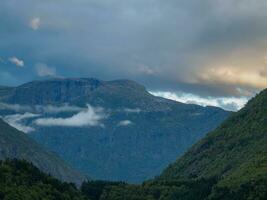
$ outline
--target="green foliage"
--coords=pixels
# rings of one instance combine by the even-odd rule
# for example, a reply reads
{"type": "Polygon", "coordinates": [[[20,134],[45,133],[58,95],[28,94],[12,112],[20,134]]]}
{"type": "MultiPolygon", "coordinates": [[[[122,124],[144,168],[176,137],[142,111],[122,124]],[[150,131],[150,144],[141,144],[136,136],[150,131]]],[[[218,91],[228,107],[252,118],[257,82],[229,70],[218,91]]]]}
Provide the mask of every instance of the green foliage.
{"type": "Polygon", "coordinates": [[[262,191],[261,186],[266,186],[267,162],[267,90],[264,90],[247,104],[245,108],[234,114],[229,118],[220,126],[195,145],[181,158],[167,168],[159,178],[161,180],[165,180],[185,178],[189,178],[189,176],[202,177],[208,178],[216,175],[219,179],[211,196],[215,196],[221,193],[224,195],[227,193],[230,199],[262,199],[261,194],[266,198],[266,190],[262,191]],[[241,197],[241,194],[246,195],[241,197]],[[249,194],[245,193],[246,190],[249,194]]]}
{"type": "Polygon", "coordinates": [[[88,182],[84,182],[81,187],[81,189],[82,193],[88,197],[92,200],[99,200],[103,193],[104,193],[109,189],[113,187],[117,187],[119,188],[125,186],[126,184],[122,182],[118,182],[100,181],[90,181],[88,182]]]}
{"type": "Polygon", "coordinates": [[[74,184],[63,183],[56,179],[50,176],[45,174],[31,164],[25,161],[13,160],[7,160],[5,161],[0,161],[0,199],[7,200],[85,200],[86,198],[81,195],[80,191],[76,188],[74,184]]]}
{"type": "Polygon", "coordinates": [[[42,171],[50,174],[61,180],[72,182],[79,184],[84,180],[84,177],[82,176],[74,170],[69,167],[65,162],[54,153],[48,151],[38,144],[26,134],[21,132],[7,124],[0,118],[0,161],[9,158],[15,158],[32,162],[36,166],[42,171]]]}
{"type": "Polygon", "coordinates": [[[31,164],[25,161],[13,160],[7,160],[5,161],[0,161],[0,199],[3,200],[265,200],[267,195],[267,178],[262,177],[261,179],[244,184],[241,185],[237,190],[233,191],[226,187],[218,187],[216,184],[220,181],[216,177],[208,179],[200,178],[195,178],[164,181],[160,180],[146,182],[141,185],[132,185],[121,182],[93,181],[84,182],[81,187],[81,191],[77,189],[74,184],[64,183],[50,176],[43,173],[31,164]]]}
{"type": "Polygon", "coordinates": [[[267,178],[262,178],[254,181],[250,181],[246,183],[240,185],[237,189],[233,190],[228,187],[220,187],[216,184],[221,180],[215,177],[208,179],[201,178],[184,180],[162,181],[153,181],[146,183],[142,185],[130,185],[122,183],[115,183],[99,181],[92,181],[83,183],[82,189],[82,193],[86,196],[93,200],[266,200],[267,196],[267,178]]]}
{"type": "Polygon", "coordinates": [[[119,182],[115,183],[114,182],[92,181],[83,183],[82,188],[82,193],[86,196],[93,200],[164,200],[197,200],[207,198],[211,191],[213,186],[217,181],[216,177],[209,179],[194,179],[188,180],[166,181],[160,181],[144,183],[143,185],[131,185],[119,182]]]}

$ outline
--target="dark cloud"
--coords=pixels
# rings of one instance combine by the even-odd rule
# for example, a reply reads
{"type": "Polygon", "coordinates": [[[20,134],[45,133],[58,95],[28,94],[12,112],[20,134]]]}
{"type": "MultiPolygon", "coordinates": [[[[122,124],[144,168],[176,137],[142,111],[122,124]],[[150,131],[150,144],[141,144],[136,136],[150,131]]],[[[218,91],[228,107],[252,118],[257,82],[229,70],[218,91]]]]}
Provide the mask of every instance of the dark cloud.
{"type": "MultiPolygon", "coordinates": [[[[23,76],[17,74],[19,69],[14,69],[7,64],[0,63],[0,76],[5,78],[0,80],[0,84],[15,84],[38,78],[35,67],[39,62],[46,66],[52,66],[59,76],[87,76],[105,79],[127,78],[136,80],[144,84],[151,90],[183,91],[203,96],[247,96],[267,86],[266,69],[267,37],[267,2],[263,0],[252,1],[248,0],[171,0],[167,1],[155,0],[127,0],[123,1],[115,0],[45,0],[1,0],[0,5],[0,57],[5,60],[11,57],[16,57],[25,61],[25,69],[28,73],[23,76]],[[8,80],[9,76],[15,77],[8,80]]],[[[45,71],[51,73],[51,69],[47,67],[45,71]]]]}

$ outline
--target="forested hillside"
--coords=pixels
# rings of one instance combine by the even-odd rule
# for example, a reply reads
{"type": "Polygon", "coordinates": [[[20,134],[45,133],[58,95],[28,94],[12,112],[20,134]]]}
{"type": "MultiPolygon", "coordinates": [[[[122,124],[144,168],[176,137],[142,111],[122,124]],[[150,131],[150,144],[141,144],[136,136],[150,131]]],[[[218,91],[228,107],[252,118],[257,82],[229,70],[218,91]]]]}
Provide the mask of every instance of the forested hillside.
{"type": "Polygon", "coordinates": [[[17,158],[18,159],[23,159],[33,163],[41,170],[54,176],[61,180],[72,182],[79,184],[86,178],[80,174],[67,165],[63,160],[54,153],[47,150],[37,143],[26,134],[17,130],[6,123],[0,118],[0,160],[17,158]]]}
{"type": "Polygon", "coordinates": [[[60,182],[60,181],[50,176],[43,173],[37,168],[31,164],[25,161],[13,160],[7,160],[5,161],[0,161],[0,199],[3,200],[59,200],[84,200],[87,198],[84,198],[74,184],[60,182]]]}

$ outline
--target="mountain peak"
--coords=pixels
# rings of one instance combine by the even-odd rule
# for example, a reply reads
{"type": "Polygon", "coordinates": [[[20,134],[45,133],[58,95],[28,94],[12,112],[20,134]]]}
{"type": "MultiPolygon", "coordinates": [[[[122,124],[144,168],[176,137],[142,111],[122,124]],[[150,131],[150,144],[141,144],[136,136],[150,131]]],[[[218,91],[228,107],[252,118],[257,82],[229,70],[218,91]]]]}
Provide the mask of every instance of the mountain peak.
{"type": "Polygon", "coordinates": [[[145,106],[146,102],[152,100],[152,95],[150,95],[143,85],[141,85],[133,81],[124,79],[109,81],[104,81],[93,78],[53,78],[51,79],[41,80],[29,82],[9,90],[8,93],[4,88],[0,100],[0,101],[15,104],[31,105],[54,104],[62,104],[64,103],[84,105],[88,103],[98,106],[105,106],[117,107],[132,103],[132,107],[139,106],[145,106]]]}
{"type": "Polygon", "coordinates": [[[95,78],[69,78],[57,77],[55,78],[51,78],[39,80],[32,81],[21,85],[18,87],[23,87],[31,85],[47,83],[48,84],[54,83],[55,84],[68,84],[72,83],[89,84],[87,85],[91,84],[94,85],[99,84],[104,82],[100,80],[95,78]]]}
{"type": "Polygon", "coordinates": [[[249,109],[253,107],[254,108],[258,107],[259,108],[265,108],[266,110],[267,104],[267,89],[264,90],[259,93],[254,97],[250,100],[244,108],[244,110],[245,110],[249,109]]]}

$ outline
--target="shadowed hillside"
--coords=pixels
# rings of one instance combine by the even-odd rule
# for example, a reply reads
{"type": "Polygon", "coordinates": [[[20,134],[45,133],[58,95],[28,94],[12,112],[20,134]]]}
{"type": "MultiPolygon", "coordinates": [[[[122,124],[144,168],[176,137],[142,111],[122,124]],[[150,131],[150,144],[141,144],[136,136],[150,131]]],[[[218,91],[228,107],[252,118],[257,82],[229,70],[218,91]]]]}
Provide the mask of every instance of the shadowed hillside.
{"type": "Polygon", "coordinates": [[[36,143],[33,139],[29,138],[26,134],[21,132],[10,126],[4,122],[0,118],[0,159],[3,160],[8,158],[13,159],[11,158],[23,159],[33,163],[40,169],[45,172],[50,174],[62,180],[79,184],[86,178],[82,176],[78,173],[72,169],[61,159],[54,153],[47,151],[42,147],[36,143]]]}

